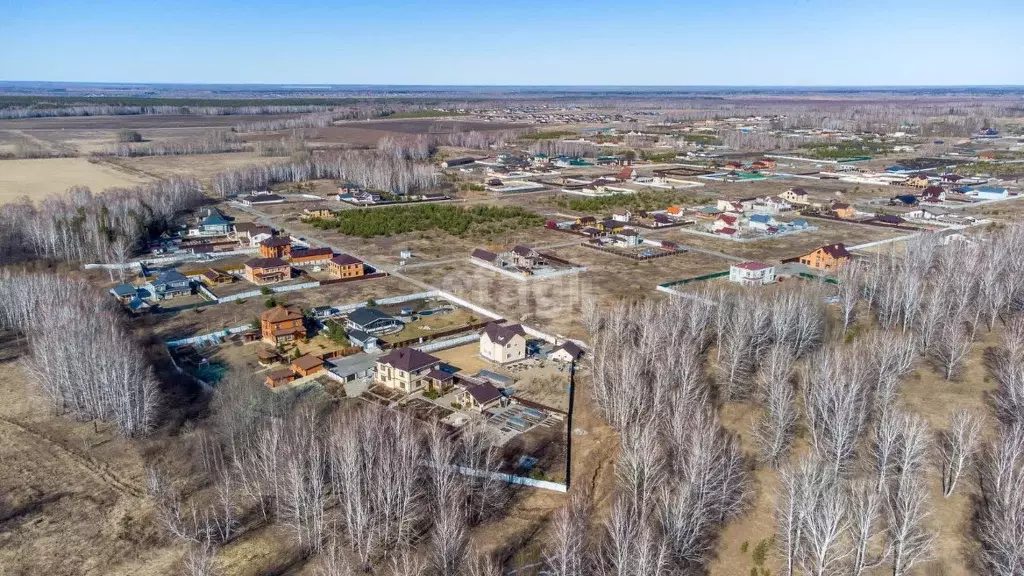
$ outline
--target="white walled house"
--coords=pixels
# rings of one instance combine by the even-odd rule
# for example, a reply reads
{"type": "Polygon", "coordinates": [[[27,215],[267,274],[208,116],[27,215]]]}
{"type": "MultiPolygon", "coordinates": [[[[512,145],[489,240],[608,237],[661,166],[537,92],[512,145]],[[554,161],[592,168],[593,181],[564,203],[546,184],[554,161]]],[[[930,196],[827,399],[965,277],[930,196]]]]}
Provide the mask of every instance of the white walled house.
{"type": "Polygon", "coordinates": [[[775,267],[764,263],[753,261],[750,261],[741,263],[730,265],[729,281],[743,285],[759,285],[770,284],[776,281],[775,267]]]}
{"type": "Polygon", "coordinates": [[[526,339],[525,330],[518,324],[508,326],[492,323],[484,327],[479,343],[480,355],[484,358],[493,362],[501,364],[523,360],[526,356],[526,339]]]}

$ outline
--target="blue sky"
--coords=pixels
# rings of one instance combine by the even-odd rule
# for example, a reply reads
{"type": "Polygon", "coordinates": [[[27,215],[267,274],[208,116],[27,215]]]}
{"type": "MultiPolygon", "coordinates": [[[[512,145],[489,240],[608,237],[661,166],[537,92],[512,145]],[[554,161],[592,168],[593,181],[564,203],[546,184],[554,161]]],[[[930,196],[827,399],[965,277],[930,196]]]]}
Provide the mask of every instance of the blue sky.
{"type": "Polygon", "coordinates": [[[776,2],[692,0],[462,2],[418,2],[399,0],[274,2],[259,0],[52,2],[48,0],[0,0],[0,80],[119,82],[552,85],[1024,85],[1024,0],[861,0],[791,0],[776,2]]]}

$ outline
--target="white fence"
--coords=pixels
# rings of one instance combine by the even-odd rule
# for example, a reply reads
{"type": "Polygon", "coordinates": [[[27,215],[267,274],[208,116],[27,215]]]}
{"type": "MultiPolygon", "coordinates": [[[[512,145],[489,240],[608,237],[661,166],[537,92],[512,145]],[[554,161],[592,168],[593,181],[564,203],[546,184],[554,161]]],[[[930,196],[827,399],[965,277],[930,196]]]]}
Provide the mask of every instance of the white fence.
{"type": "MultiPolygon", "coordinates": [[[[272,293],[282,293],[319,287],[321,284],[317,281],[305,283],[271,288],[272,293]]],[[[261,290],[254,290],[215,298],[218,303],[228,302],[248,298],[257,297],[263,294],[261,290]]]]}
{"type": "Polygon", "coordinates": [[[187,344],[193,344],[208,341],[215,342],[221,338],[225,338],[233,334],[244,332],[251,329],[251,324],[227,329],[211,333],[183,339],[167,342],[167,346],[174,347],[181,346],[187,344]]]}
{"type": "Polygon", "coordinates": [[[442,340],[438,340],[421,345],[412,346],[416,349],[426,353],[447,349],[477,341],[480,339],[480,335],[476,333],[466,335],[442,340]]]}
{"type": "Polygon", "coordinates": [[[500,319],[502,316],[484,308],[464,300],[444,291],[436,291],[436,295],[446,299],[463,307],[468,308],[482,315],[492,319],[500,319]]]}
{"type": "Polygon", "coordinates": [[[562,493],[566,493],[568,488],[567,485],[550,481],[538,480],[526,477],[516,476],[509,474],[479,470],[460,466],[451,466],[454,470],[463,475],[484,478],[489,478],[505,482],[509,484],[529,486],[562,493]]]}

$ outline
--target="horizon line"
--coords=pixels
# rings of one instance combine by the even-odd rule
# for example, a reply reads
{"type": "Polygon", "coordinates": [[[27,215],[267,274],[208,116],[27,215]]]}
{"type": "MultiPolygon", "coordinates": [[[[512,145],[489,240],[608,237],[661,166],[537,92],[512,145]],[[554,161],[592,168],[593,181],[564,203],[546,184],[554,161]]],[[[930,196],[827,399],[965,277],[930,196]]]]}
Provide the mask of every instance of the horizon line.
{"type": "Polygon", "coordinates": [[[0,79],[0,84],[57,84],[95,86],[130,86],[134,85],[153,86],[227,86],[239,87],[253,86],[301,89],[324,88],[388,88],[392,87],[413,88],[666,88],[801,88],[805,89],[822,88],[862,88],[897,89],[932,88],[1015,88],[1024,89],[1024,84],[469,84],[377,83],[314,83],[292,82],[203,82],[177,81],[104,81],[54,80],[14,80],[0,79]]]}

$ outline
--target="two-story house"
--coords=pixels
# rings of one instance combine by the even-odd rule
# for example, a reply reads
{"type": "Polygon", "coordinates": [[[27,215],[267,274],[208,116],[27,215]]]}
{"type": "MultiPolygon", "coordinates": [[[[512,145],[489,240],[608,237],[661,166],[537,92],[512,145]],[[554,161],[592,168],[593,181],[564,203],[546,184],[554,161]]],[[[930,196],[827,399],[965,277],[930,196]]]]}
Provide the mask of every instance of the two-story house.
{"type": "Polygon", "coordinates": [[[330,259],[328,263],[328,269],[333,277],[342,279],[362,277],[365,273],[365,266],[362,261],[348,254],[340,254],[330,259]]]}
{"type": "Polygon", "coordinates": [[[297,307],[279,305],[262,313],[260,317],[261,334],[263,341],[273,345],[304,338],[306,337],[303,315],[297,307]]]}
{"type": "Polygon", "coordinates": [[[729,281],[743,285],[760,285],[769,284],[776,281],[775,267],[761,262],[751,261],[730,265],[729,281]]]}
{"type": "Polygon", "coordinates": [[[244,263],[244,275],[246,279],[254,284],[261,285],[269,284],[284,281],[291,278],[291,268],[288,263],[278,258],[255,258],[244,263]]]}
{"type": "Polygon", "coordinates": [[[482,357],[491,361],[502,364],[522,360],[526,358],[526,334],[522,326],[517,324],[507,326],[494,323],[489,323],[483,330],[479,343],[479,350],[482,357]]]}
{"type": "Polygon", "coordinates": [[[814,269],[828,271],[835,271],[852,258],[843,243],[837,243],[821,247],[799,258],[799,262],[808,266],[814,269]]]}
{"type": "Polygon", "coordinates": [[[291,242],[285,238],[278,236],[265,239],[259,245],[260,255],[264,258],[284,258],[289,256],[291,252],[291,242]]]}
{"type": "Polygon", "coordinates": [[[187,277],[176,270],[172,269],[163,272],[154,280],[151,282],[152,294],[154,298],[161,300],[190,295],[192,292],[191,280],[187,277]]]}
{"type": "Polygon", "coordinates": [[[441,364],[441,360],[431,355],[412,348],[405,347],[392,350],[386,354],[378,358],[374,370],[374,382],[381,385],[400,390],[406,393],[411,393],[427,387],[430,373],[441,364]]]}

